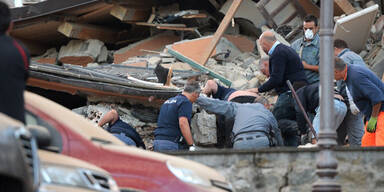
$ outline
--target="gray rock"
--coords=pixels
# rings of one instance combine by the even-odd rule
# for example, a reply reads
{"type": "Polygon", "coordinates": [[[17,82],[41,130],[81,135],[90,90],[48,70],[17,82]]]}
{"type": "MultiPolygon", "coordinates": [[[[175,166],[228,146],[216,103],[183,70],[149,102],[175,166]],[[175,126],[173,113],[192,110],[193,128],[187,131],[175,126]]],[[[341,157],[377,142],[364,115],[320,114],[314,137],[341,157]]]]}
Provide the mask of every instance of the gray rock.
{"type": "Polygon", "coordinates": [[[210,145],[215,144],[217,143],[216,124],[216,116],[213,114],[209,114],[203,110],[199,113],[196,113],[193,117],[191,121],[191,128],[194,141],[196,144],[201,145],[210,145]]]}

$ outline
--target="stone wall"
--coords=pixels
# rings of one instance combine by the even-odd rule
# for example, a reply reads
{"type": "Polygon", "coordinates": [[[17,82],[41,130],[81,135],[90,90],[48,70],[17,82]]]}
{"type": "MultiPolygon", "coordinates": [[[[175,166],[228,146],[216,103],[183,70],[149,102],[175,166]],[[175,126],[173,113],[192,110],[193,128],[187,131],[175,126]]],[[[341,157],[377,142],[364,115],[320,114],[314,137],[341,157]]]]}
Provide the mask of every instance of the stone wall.
{"type": "MultiPolygon", "coordinates": [[[[199,162],[215,169],[221,173],[230,181],[237,192],[252,192],[250,191],[270,192],[279,191],[284,192],[311,191],[311,185],[317,178],[315,171],[315,165],[317,149],[310,149],[282,148],[277,149],[246,151],[220,150],[211,151],[181,152],[170,154],[199,162]]],[[[384,148],[337,148],[336,155],[339,163],[338,168],[339,174],[336,179],[342,186],[343,191],[353,192],[384,191],[384,148]]]]}

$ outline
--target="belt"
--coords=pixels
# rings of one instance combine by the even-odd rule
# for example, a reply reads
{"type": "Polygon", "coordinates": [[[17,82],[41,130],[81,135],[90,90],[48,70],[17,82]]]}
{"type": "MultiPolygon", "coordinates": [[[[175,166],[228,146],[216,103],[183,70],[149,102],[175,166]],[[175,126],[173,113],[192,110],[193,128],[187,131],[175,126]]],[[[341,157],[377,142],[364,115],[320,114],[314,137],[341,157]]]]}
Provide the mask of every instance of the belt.
{"type": "Polygon", "coordinates": [[[155,140],[166,140],[171,141],[176,143],[180,143],[181,142],[183,137],[177,137],[165,135],[156,135],[155,138],[155,140]]]}
{"type": "Polygon", "coordinates": [[[267,137],[264,135],[254,135],[256,136],[251,136],[236,138],[234,141],[234,142],[239,141],[246,140],[250,140],[255,139],[261,137],[267,137]]]}

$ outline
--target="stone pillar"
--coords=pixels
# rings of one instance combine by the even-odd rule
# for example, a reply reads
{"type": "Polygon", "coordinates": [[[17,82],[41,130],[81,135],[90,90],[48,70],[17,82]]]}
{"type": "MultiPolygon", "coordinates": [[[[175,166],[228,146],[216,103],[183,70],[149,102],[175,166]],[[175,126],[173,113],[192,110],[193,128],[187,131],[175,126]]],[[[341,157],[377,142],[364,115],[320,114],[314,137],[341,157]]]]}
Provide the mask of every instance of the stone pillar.
{"type": "Polygon", "coordinates": [[[333,153],[333,147],[336,146],[336,131],[333,129],[334,125],[333,117],[334,111],[334,104],[333,99],[334,95],[333,91],[334,71],[333,35],[333,1],[329,0],[321,0],[320,23],[320,66],[320,107],[320,130],[318,144],[320,151],[317,157],[316,166],[317,167],[316,172],[318,176],[318,180],[313,185],[312,192],[337,192],[341,191],[341,186],[336,182],[335,177],[338,173],[337,168],[337,161],[333,153]]]}

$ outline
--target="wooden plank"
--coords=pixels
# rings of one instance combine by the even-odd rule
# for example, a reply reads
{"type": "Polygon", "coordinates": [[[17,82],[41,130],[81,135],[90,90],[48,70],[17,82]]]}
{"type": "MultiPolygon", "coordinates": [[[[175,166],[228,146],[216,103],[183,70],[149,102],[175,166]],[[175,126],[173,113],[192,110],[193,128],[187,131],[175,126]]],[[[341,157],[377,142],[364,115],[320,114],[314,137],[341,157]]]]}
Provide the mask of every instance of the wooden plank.
{"type": "Polygon", "coordinates": [[[58,27],[57,31],[70,38],[82,39],[83,40],[93,39],[97,39],[102,41],[106,43],[113,43],[117,41],[118,36],[118,32],[108,28],[93,25],[87,24],[80,24],[68,22],[64,22],[58,27]]]}
{"type": "Polygon", "coordinates": [[[116,5],[111,9],[110,14],[113,16],[122,21],[145,21],[149,18],[151,10],[149,9],[141,9],[123,6],[117,5],[116,5]]]}
{"type": "Polygon", "coordinates": [[[229,86],[231,86],[232,82],[228,80],[224,77],[201,65],[186,57],[182,55],[178,52],[174,50],[173,50],[171,46],[167,46],[168,52],[169,53],[174,56],[178,59],[188,64],[194,68],[195,68],[203,72],[207,72],[209,76],[213,77],[218,79],[226,85],[229,86]]]}
{"type": "Polygon", "coordinates": [[[350,4],[348,0],[334,0],[334,7],[335,15],[339,16],[343,14],[347,14],[348,15],[353,13],[356,12],[355,8],[350,4]]]}
{"type": "Polygon", "coordinates": [[[164,27],[186,27],[186,25],[184,24],[158,24],[143,22],[129,22],[127,23],[131,23],[133,24],[142,26],[157,27],[159,26],[164,27]]]}
{"type": "Polygon", "coordinates": [[[187,19],[198,18],[206,18],[207,16],[207,15],[203,13],[199,13],[199,14],[186,15],[182,16],[183,19],[187,19]]]}
{"type": "Polygon", "coordinates": [[[231,6],[225,15],[225,16],[219,26],[212,39],[211,43],[207,46],[206,51],[202,54],[204,54],[200,61],[202,61],[200,63],[204,66],[217,45],[220,39],[224,33],[241,3],[243,1],[241,0],[234,0],[231,6]]]}
{"type": "Polygon", "coordinates": [[[186,27],[178,27],[162,26],[158,26],[155,28],[159,29],[168,30],[183,31],[194,31],[198,28],[194,27],[190,28],[186,27]]]}

